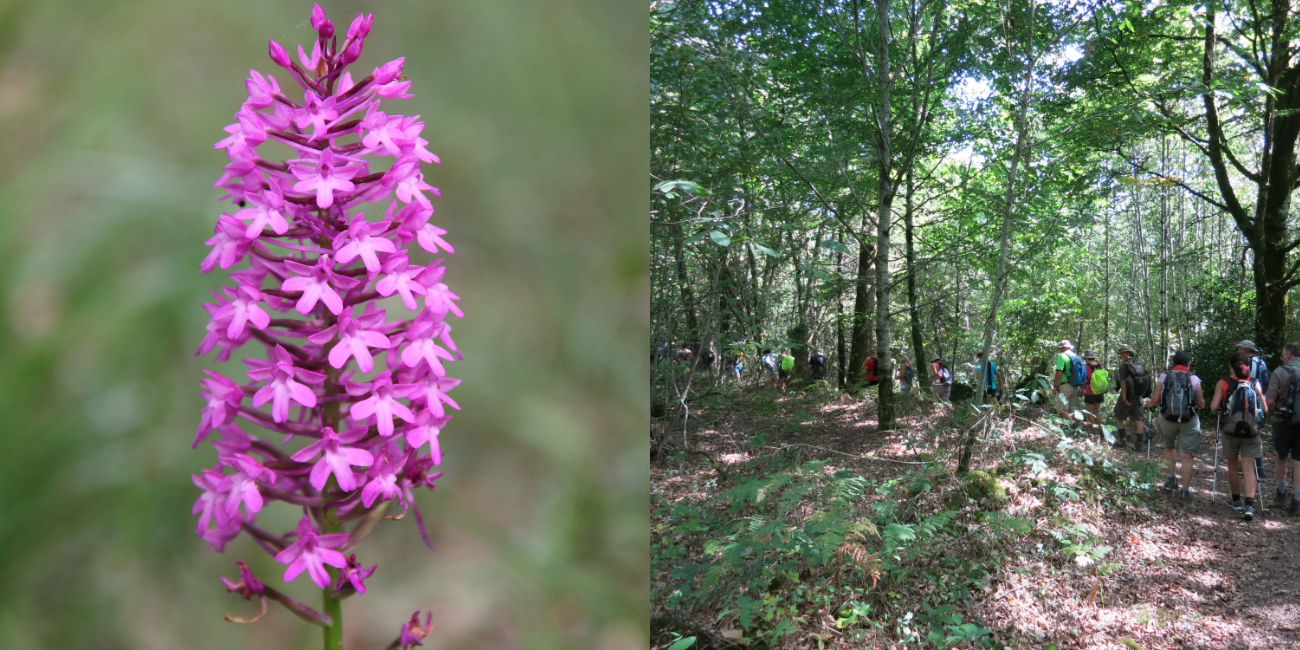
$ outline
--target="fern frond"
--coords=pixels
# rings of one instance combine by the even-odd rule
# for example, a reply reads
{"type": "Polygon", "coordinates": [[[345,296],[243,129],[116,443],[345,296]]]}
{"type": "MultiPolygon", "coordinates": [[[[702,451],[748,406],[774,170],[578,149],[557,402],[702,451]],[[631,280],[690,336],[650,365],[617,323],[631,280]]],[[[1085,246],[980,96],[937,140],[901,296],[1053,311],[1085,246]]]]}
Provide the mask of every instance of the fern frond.
{"type": "Polygon", "coordinates": [[[882,564],[878,555],[871,552],[860,544],[845,542],[836,549],[835,554],[841,563],[850,563],[861,568],[872,581],[872,588],[876,586],[881,575],[882,564]]]}

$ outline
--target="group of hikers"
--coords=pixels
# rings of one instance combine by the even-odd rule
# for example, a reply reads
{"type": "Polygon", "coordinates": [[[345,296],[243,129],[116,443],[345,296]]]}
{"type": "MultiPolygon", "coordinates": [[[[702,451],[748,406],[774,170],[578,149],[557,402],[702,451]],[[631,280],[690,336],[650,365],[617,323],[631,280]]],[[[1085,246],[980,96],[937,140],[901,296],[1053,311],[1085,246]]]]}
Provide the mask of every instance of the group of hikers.
{"type": "MultiPolygon", "coordinates": [[[[1066,417],[1077,410],[1082,397],[1085,420],[1083,426],[1101,433],[1100,406],[1111,387],[1118,395],[1113,412],[1116,432],[1113,448],[1127,448],[1132,430],[1134,450],[1153,443],[1163,446],[1167,467],[1164,488],[1178,491],[1181,500],[1190,500],[1194,457],[1206,452],[1198,411],[1207,407],[1202,379],[1190,371],[1191,355],[1184,350],[1173,353],[1169,369],[1154,378],[1135,358],[1132,346],[1119,347],[1120,362],[1112,386],[1109,374],[1088,350],[1078,356],[1069,340],[1059,341],[1051,390],[1055,410],[1066,417]],[[1146,409],[1154,410],[1153,426],[1148,428],[1142,418],[1146,409]]],[[[1248,521],[1254,519],[1257,490],[1260,486],[1263,451],[1262,436],[1271,419],[1273,446],[1277,456],[1275,506],[1300,515],[1300,459],[1300,421],[1296,412],[1296,394],[1300,386],[1300,341],[1286,344],[1282,353],[1283,364],[1271,373],[1252,340],[1242,340],[1226,361],[1226,376],[1214,382],[1208,409],[1216,415],[1215,438],[1215,492],[1220,451],[1227,461],[1230,499],[1226,503],[1248,521]]]]}
{"type": "MultiPolygon", "coordinates": [[[[1078,427],[1106,438],[1101,409],[1109,392],[1118,393],[1113,409],[1114,429],[1112,448],[1121,449],[1163,448],[1167,465],[1164,488],[1177,491],[1181,500],[1190,500],[1194,458],[1207,452],[1198,411],[1208,406],[1202,379],[1190,371],[1191,355],[1184,350],[1173,353],[1169,369],[1154,377],[1135,357],[1135,349],[1125,344],[1118,348],[1119,364],[1112,375],[1090,350],[1077,354],[1070,340],[1060,340],[1049,382],[1054,410],[1068,419],[1081,410],[1083,418],[1078,427]],[[1150,426],[1144,418],[1148,410],[1153,414],[1150,426]]],[[[1300,385],[1300,341],[1284,345],[1281,365],[1271,373],[1252,340],[1242,340],[1226,361],[1226,376],[1214,382],[1208,407],[1215,415],[1215,492],[1219,453],[1226,457],[1230,497],[1226,503],[1249,522],[1255,515],[1257,489],[1262,492],[1263,433],[1271,426],[1272,444],[1277,457],[1275,507],[1300,515],[1300,417],[1295,404],[1300,385]]],[[[788,348],[762,350],[755,369],[767,387],[785,392],[796,363],[788,348]]],[[[982,380],[985,402],[999,407],[1003,396],[1001,376],[996,364],[977,352],[976,376],[982,380]]],[[[930,358],[931,394],[937,402],[949,402],[955,381],[953,371],[939,354],[930,358]]],[[[720,362],[718,371],[740,381],[748,360],[745,351],[737,349],[720,362]]],[[[861,366],[858,377],[869,387],[880,384],[879,359],[872,355],[861,366]]],[[[904,358],[894,375],[905,395],[915,387],[915,368],[904,358]]],[[[811,380],[826,378],[827,358],[814,347],[808,359],[811,380]]],[[[696,369],[711,372],[720,359],[710,347],[700,355],[696,369]]],[[[694,355],[684,347],[669,354],[673,363],[691,363],[694,355]]]]}
{"type": "MultiPolygon", "coordinates": [[[[757,371],[761,373],[763,384],[770,388],[780,388],[784,393],[787,389],[789,379],[793,376],[795,364],[790,348],[784,347],[778,355],[770,348],[762,349],[758,362],[757,371]]],[[[737,383],[741,380],[747,365],[748,357],[744,350],[736,350],[722,360],[721,369],[725,376],[730,375],[737,383]]],[[[652,364],[662,359],[674,364],[691,365],[695,354],[688,348],[676,349],[669,351],[667,346],[661,346],[660,355],[652,355],[652,364]]],[[[819,350],[813,349],[808,359],[811,379],[815,381],[825,378],[826,358],[819,350]]],[[[718,357],[711,347],[706,347],[696,365],[696,371],[708,374],[714,372],[718,357]]]]}

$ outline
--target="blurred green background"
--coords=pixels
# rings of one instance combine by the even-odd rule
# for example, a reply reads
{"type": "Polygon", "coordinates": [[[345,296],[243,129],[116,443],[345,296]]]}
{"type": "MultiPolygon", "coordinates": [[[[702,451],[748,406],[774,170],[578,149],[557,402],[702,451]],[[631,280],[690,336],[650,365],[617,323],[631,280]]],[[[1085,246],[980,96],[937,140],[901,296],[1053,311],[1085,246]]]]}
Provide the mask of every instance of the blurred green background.
{"type": "MultiPolygon", "coordinates": [[[[324,3],[340,31],[362,9],[376,13],[361,69],[404,55],[416,98],[391,111],[423,114],[429,146],[444,162],[425,168],[427,180],[442,190],[435,219],[456,247],[448,279],[468,317],[453,326],[466,360],[451,368],[465,382],[453,394],[464,409],[442,436],[446,477],[420,501],[437,552],[423,548],[412,518],[386,524],[360,548],[362,559],[380,564],[369,594],[345,601],[345,648],[383,648],[415,608],[432,607],[436,627],[426,648],[644,648],[648,634],[648,461],[644,445],[647,322],[648,20],[644,3],[567,0],[324,3]]],[[[320,632],[274,605],[266,618],[248,627],[223,622],[222,614],[250,615],[253,606],[225,593],[215,575],[235,576],[235,559],[247,558],[268,583],[283,570],[244,538],[219,554],[203,552],[189,510],[198,493],[188,477],[216,460],[214,450],[189,448],[202,404],[197,394],[201,368],[217,365],[193,355],[207,320],[200,304],[225,275],[196,273],[221,204],[212,185],[227,157],[211,147],[243,100],[246,71],[276,72],[265,55],[267,38],[310,45],[309,2],[198,1],[104,2],[0,1],[0,648],[316,648],[320,632]]],[[[315,605],[320,598],[302,577],[286,590],[315,605]]],[[[281,507],[266,518],[288,525],[294,513],[281,507]]]]}

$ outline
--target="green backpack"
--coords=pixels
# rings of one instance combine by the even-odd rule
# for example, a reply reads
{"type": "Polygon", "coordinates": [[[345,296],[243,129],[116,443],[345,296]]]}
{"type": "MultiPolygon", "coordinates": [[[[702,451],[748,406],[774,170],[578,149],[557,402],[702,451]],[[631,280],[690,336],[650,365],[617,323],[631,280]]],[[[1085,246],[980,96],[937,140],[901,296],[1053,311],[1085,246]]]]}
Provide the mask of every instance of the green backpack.
{"type": "Polygon", "coordinates": [[[1104,395],[1110,388],[1108,371],[1101,369],[1097,369],[1092,372],[1091,381],[1090,383],[1093,395],[1104,395]]]}

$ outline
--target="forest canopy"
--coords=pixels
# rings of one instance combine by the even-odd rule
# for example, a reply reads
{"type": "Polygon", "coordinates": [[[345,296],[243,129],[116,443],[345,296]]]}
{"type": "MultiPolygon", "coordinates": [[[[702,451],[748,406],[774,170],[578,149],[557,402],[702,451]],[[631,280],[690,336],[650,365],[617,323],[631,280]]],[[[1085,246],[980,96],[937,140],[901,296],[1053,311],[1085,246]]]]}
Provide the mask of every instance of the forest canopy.
{"type": "MultiPolygon", "coordinates": [[[[1005,369],[1023,372],[1049,360],[1061,338],[1113,362],[1118,344],[1132,345],[1143,362],[1164,368],[1171,350],[1184,349],[1217,367],[1238,339],[1251,338],[1274,367],[1285,341],[1295,337],[1289,294],[1300,280],[1293,250],[1300,241],[1289,207],[1296,183],[1295,148],[1300,125],[1300,69],[1293,57],[1298,19],[1290,12],[1265,12],[1252,3],[1127,3],[931,0],[883,0],[873,3],[792,0],[780,2],[655,2],[652,9],[651,106],[652,355],[660,348],[712,350],[721,358],[736,350],[789,346],[803,369],[810,346],[823,350],[838,385],[852,384],[867,357],[878,355],[884,375],[908,359],[925,382],[931,356],[968,365],[983,351],[1005,369]]],[[[881,429],[892,428],[892,389],[880,386],[881,429]]]]}

